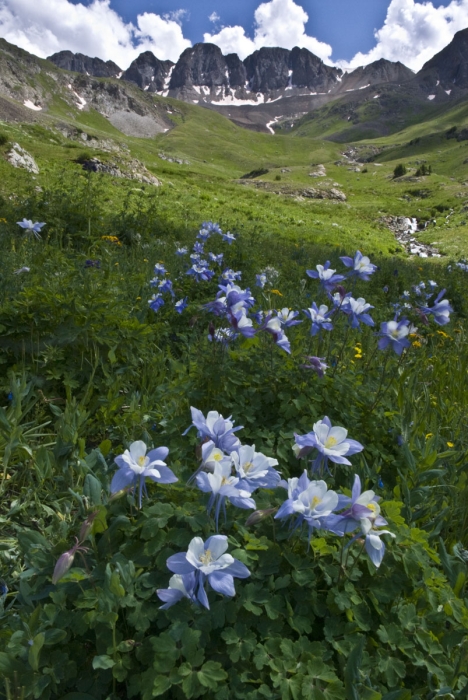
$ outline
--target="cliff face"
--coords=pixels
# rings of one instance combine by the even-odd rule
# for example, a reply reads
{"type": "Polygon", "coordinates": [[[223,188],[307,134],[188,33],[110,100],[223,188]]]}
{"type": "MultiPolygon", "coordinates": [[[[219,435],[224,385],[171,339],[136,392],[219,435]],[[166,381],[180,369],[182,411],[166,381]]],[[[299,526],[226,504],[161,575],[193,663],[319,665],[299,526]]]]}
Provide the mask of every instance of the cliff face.
{"type": "Polygon", "coordinates": [[[162,61],[155,57],[151,51],[146,51],[133,61],[127,70],[122,74],[121,79],[136,83],[142,89],[151,92],[161,92],[168,88],[168,82],[174,63],[171,61],[162,61]]]}
{"type": "Polygon", "coordinates": [[[436,87],[445,91],[456,89],[468,89],[468,29],[464,29],[456,33],[451,43],[438,53],[424,65],[417,75],[418,82],[424,89],[434,92],[436,87]]]}
{"type": "Polygon", "coordinates": [[[61,51],[48,57],[48,60],[61,69],[80,73],[96,77],[108,78],[119,76],[123,71],[112,61],[105,62],[99,58],[91,58],[80,53],[74,53],[70,51],[61,51]]]}

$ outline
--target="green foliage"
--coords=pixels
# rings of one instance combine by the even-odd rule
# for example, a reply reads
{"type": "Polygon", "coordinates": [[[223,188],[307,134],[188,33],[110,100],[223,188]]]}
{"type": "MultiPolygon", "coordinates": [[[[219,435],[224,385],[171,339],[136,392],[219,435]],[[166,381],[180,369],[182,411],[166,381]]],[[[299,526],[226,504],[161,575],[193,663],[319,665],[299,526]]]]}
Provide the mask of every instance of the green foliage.
{"type": "Polygon", "coordinates": [[[402,163],[400,163],[394,168],[393,175],[394,178],[398,178],[403,176],[407,174],[407,170],[406,166],[402,163]]]}

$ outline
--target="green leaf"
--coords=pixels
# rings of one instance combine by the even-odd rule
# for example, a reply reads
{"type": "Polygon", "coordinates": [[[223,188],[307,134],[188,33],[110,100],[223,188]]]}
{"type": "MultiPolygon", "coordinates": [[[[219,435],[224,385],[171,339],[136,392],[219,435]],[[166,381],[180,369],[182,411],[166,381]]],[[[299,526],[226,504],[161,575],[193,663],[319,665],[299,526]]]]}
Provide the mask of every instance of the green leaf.
{"type": "Polygon", "coordinates": [[[102,504],[101,496],[102,486],[100,481],[93,475],[88,473],[85,478],[83,486],[83,493],[89,500],[93,506],[102,504]]]}
{"type": "Polygon", "coordinates": [[[112,668],[115,664],[115,660],[113,660],[110,656],[106,655],[101,655],[99,656],[95,656],[92,663],[93,669],[108,669],[112,668]]]}
{"type": "Polygon", "coordinates": [[[86,693],[75,692],[71,692],[66,695],[61,697],[59,700],[95,700],[94,696],[92,696],[86,693]]]}
{"type": "Polygon", "coordinates": [[[39,665],[39,655],[45,641],[45,636],[43,633],[39,633],[34,637],[33,642],[29,649],[28,654],[28,660],[31,667],[34,671],[38,671],[39,665]]]}
{"type": "Polygon", "coordinates": [[[100,442],[99,449],[104,457],[107,457],[112,447],[112,443],[109,439],[105,439],[101,443],[100,442]]]}
{"type": "Polygon", "coordinates": [[[155,697],[164,694],[172,685],[172,683],[167,676],[157,675],[154,681],[153,688],[153,696],[155,697]]]}
{"type": "Polygon", "coordinates": [[[218,683],[227,680],[227,674],[223,669],[219,662],[209,661],[203,665],[201,669],[197,674],[197,678],[202,685],[212,690],[216,690],[218,683]]]}
{"type": "Polygon", "coordinates": [[[357,689],[356,684],[360,679],[360,670],[362,663],[362,656],[365,643],[365,637],[361,637],[350,653],[346,664],[344,676],[345,676],[345,683],[348,700],[361,700],[357,689]]]}

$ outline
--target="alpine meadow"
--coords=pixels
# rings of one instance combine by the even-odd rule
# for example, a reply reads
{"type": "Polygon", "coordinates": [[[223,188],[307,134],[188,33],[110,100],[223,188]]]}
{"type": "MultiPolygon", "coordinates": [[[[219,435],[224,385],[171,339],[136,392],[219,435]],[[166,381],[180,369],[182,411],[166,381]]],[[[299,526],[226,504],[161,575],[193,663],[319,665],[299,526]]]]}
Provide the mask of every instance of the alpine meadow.
{"type": "Polygon", "coordinates": [[[112,62],[63,51],[42,60],[0,38],[0,698],[54,700],[430,700],[468,697],[468,32],[466,28],[417,72],[383,59],[348,74],[326,65],[306,49],[262,48],[243,60],[206,42],[185,50],[175,65],[145,52],[124,71],[112,62]]]}

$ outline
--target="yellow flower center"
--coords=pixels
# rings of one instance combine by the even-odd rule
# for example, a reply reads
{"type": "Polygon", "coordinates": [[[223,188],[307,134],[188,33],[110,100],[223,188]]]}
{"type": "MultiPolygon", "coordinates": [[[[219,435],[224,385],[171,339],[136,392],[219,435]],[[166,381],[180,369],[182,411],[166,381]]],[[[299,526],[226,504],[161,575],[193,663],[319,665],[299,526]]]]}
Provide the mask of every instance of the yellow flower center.
{"type": "Polygon", "coordinates": [[[325,443],[325,447],[327,448],[331,448],[333,447],[337,444],[337,440],[335,437],[331,436],[330,436],[326,439],[325,443]]]}
{"type": "Polygon", "coordinates": [[[396,339],[398,338],[398,331],[396,328],[395,330],[391,332],[391,336],[396,339]]]}
{"type": "Polygon", "coordinates": [[[322,502],[322,498],[321,500],[318,496],[314,496],[311,501],[310,507],[313,509],[322,502]]]}
{"type": "Polygon", "coordinates": [[[218,461],[218,462],[222,460],[222,454],[218,452],[217,452],[213,454],[213,457],[214,461],[218,461]]]}
{"type": "Polygon", "coordinates": [[[146,457],[147,456],[140,456],[139,458],[138,456],[137,462],[140,467],[142,467],[145,465],[146,457]]]}
{"type": "Polygon", "coordinates": [[[213,560],[212,555],[210,550],[209,549],[205,551],[205,553],[200,556],[200,561],[203,565],[207,565],[211,563],[213,560]]]}
{"type": "Polygon", "coordinates": [[[247,462],[243,467],[245,473],[248,473],[252,467],[252,462],[247,462]]]}
{"type": "Polygon", "coordinates": [[[366,507],[374,513],[378,512],[377,511],[377,504],[372,502],[367,505],[368,506],[366,507]]]}

